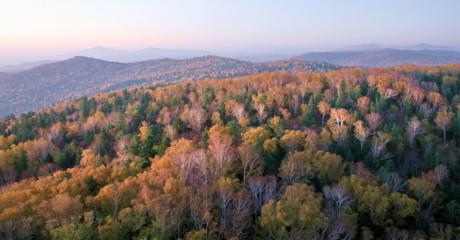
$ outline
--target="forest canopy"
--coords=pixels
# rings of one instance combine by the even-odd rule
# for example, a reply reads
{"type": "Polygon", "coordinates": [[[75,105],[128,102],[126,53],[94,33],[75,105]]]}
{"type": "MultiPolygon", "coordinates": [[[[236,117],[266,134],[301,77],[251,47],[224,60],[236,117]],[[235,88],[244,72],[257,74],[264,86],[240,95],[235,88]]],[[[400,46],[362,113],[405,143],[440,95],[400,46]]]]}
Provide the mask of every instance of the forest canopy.
{"type": "Polygon", "coordinates": [[[235,78],[133,88],[76,99],[39,111],[0,119],[0,238],[13,239],[356,239],[455,239],[460,237],[460,177],[459,173],[460,139],[460,65],[429,67],[405,65],[392,68],[346,68],[325,73],[265,73],[235,78]]]}

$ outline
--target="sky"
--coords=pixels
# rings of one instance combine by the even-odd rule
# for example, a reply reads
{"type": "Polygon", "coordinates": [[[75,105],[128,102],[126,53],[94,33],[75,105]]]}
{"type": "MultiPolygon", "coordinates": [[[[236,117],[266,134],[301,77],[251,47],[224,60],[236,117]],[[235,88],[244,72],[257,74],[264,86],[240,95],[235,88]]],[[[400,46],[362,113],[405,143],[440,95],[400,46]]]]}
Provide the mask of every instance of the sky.
{"type": "Polygon", "coordinates": [[[421,43],[460,47],[460,0],[264,0],[62,0],[0,0],[0,53],[47,53],[83,49],[99,46],[122,49],[137,49],[148,47],[206,50],[227,50],[251,48],[295,49],[312,50],[333,48],[366,43],[377,43],[387,45],[411,45],[421,43]]]}

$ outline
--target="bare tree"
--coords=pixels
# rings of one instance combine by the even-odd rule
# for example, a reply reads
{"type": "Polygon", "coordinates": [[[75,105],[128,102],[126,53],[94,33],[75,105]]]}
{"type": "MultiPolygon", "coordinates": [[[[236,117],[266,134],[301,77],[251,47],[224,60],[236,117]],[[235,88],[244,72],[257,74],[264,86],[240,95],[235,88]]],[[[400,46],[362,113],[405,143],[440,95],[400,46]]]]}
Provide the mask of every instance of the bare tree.
{"type": "Polygon", "coordinates": [[[421,124],[420,120],[416,117],[413,117],[409,122],[407,127],[406,130],[409,136],[409,140],[412,145],[416,136],[422,134],[424,131],[421,125],[421,124]]]}
{"type": "Polygon", "coordinates": [[[387,174],[383,177],[383,179],[389,188],[392,193],[402,191],[405,186],[407,185],[407,181],[403,181],[403,179],[396,173],[392,172],[387,174]]]}
{"type": "Polygon", "coordinates": [[[204,125],[208,118],[204,110],[197,108],[193,108],[189,110],[188,110],[186,118],[191,128],[198,133],[200,133],[204,125]]]}
{"type": "Polygon", "coordinates": [[[257,118],[260,125],[264,122],[263,121],[267,118],[267,112],[265,110],[265,105],[262,103],[255,103],[254,102],[253,107],[257,112],[257,118]]]}
{"type": "Polygon", "coordinates": [[[341,212],[342,208],[345,207],[349,206],[353,201],[353,200],[352,196],[344,186],[338,185],[332,188],[328,187],[324,187],[324,194],[326,198],[331,200],[335,203],[336,215],[337,217],[341,212]]]}
{"type": "Polygon", "coordinates": [[[243,144],[238,147],[238,151],[243,171],[243,184],[246,184],[247,178],[259,170],[261,170],[262,162],[259,157],[259,153],[254,150],[251,146],[246,144],[243,144]]]}

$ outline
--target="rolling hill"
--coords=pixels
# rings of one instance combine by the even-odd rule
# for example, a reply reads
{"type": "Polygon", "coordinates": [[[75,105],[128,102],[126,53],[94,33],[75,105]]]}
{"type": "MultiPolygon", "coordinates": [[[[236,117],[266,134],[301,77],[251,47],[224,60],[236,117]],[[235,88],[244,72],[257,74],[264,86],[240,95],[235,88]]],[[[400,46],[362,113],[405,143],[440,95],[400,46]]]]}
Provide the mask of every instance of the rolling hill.
{"type": "Polygon", "coordinates": [[[294,58],[306,61],[321,61],[346,66],[385,67],[394,66],[402,64],[425,65],[438,65],[460,63],[460,53],[453,51],[431,50],[408,50],[386,49],[375,49],[371,50],[350,51],[336,52],[313,52],[296,57],[294,58]]]}
{"type": "Polygon", "coordinates": [[[208,78],[227,78],[257,73],[278,71],[297,72],[301,71],[322,72],[333,69],[339,69],[336,65],[314,62],[307,62],[296,60],[290,60],[262,63],[254,63],[212,56],[181,60],[165,59],[131,63],[110,62],[86,57],[75,57],[64,61],[42,65],[29,70],[16,73],[0,75],[0,116],[5,116],[12,113],[17,114],[29,111],[35,111],[72,98],[91,95],[136,86],[143,86],[158,82],[163,83],[167,82],[190,81],[202,80],[208,78]]]}

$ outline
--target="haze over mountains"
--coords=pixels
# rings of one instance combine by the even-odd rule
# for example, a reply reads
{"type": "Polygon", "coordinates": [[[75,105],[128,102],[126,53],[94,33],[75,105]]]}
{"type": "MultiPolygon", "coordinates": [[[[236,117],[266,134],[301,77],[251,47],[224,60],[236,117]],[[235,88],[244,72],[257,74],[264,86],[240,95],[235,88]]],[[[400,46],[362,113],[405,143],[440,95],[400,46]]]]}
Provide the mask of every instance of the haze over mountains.
{"type": "Polygon", "coordinates": [[[459,47],[439,46],[432,45],[423,43],[414,45],[402,46],[397,46],[383,45],[374,43],[370,43],[368,44],[364,44],[348,46],[340,50],[350,50],[348,51],[365,50],[386,49],[407,50],[432,50],[451,51],[455,51],[459,52],[460,48],[459,47]]]}
{"type": "Polygon", "coordinates": [[[364,66],[368,67],[391,66],[402,64],[427,65],[437,65],[453,63],[458,63],[460,58],[460,48],[441,46],[435,46],[427,44],[421,44],[409,46],[387,46],[373,43],[369,44],[355,45],[342,48],[323,51],[306,51],[299,48],[250,48],[242,50],[224,51],[190,50],[165,49],[157,48],[148,48],[132,51],[101,47],[96,47],[79,51],[56,55],[30,56],[0,56],[0,72],[17,72],[30,69],[42,64],[60,61],[77,56],[82,56],[115,62],[128,63],[166,58],[177,59],[182,59],[212,55],[253,62],[279,61],[293,58],[310,61],[324,61],[336,64],[351,66],[364,66]]]}
{"type": "Polygon", "coordinates": [[[377,67],[386,67],[404,64],[423,65],[440,65],[458,63],[460,62],[460,53],[455,51],[435,50],[407,50],[385,49],[374,49],[370,50],[349,51],[333,52],[314,52],[295,57],[297,59],[308,61],[321,61],[344,66],[354,66],[377,67]]]}
{"type": "MultiPolygon", "coordinates": [[[[403,47],[386,48],[386,46],[374,44],[368,44],[348,47],[346,51],[313,52],[301,55],[292,53],[280,54],[244,56],[237,58],[226,58],[212,56],[189,58],[193,56],[202,56],[212,52],[204,51],[174,50],[151,48],[135,51],[125,51],[100,47],[57,56],[58,59],[75,55],[81,56],[62,61],[45,60],[13,66],[0,67],[0,116],[38,110],[72,98],[89,95],[137,86],[145,86],[156,82],[193,81],[208,78],[226,78],[266,72],[280,71],[294,72],[303,71],[322,72],[332,69],[337,69],[341,66],[376,67],[385,67],[403,64],[424,65],[439,65],[460,63],[460,52],[452,51],[454,48],[427,45],[423,44],[404,47],[412,50],[402,50],[403,47]]],[[[232,57],[239,54],[233,53],[232,57]]]]}
{"type": "Polygon", "coordinates": [[[129,63],[110,62],[86,57],[75,57],[64,61],[42,65],[25,71],[8,74],[4,73],[0,75],[0,116],[5,116],[12,113],[17,114],[29,111],[36,111],[44,107],[48,107],[76,97],[93,95],[99,93],[162,82],[189,81],[203,80],[207,78],[227,78],[259,73],[276,71],[297,72],[303,71],[316,72],[322,72],[340,68],[339,66],[330,64],[295,60],[287,60],[274,62],[258,63],[247,62],[234,59],[210,56],[180,60],[166,59],[129,63]]]}

